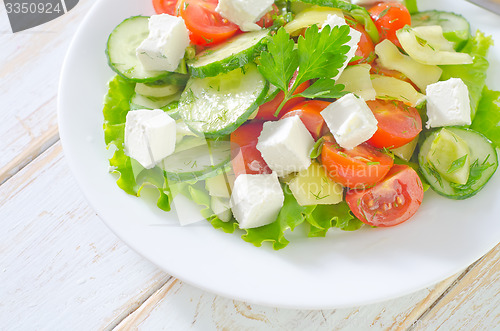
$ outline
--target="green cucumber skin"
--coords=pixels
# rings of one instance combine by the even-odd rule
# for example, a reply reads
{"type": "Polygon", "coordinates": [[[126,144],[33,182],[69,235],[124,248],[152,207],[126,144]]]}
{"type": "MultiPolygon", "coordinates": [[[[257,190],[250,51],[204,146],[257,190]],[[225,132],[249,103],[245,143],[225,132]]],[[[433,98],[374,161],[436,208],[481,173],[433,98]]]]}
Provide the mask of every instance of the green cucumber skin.
{"type": "MultiPolygon", "coordinates": [[[[105,52],[108,64],[111,69],[119,75],[129,81],[137,83],[160,84],[171,84],[180,86],[185,85],[189,77],[189,75],[176,72],[170,72],[166,71],[158,72],[149,72],[153,75],[146,77],[134,77],[131,72],[124,72],[118,68],[112,59],[111,52],[112,46],[110,45],[113,39],[119,31],[123,24],[128,24],[133,21],[142,20],[149,20],[148,16],[137,15],[126,19],[119,24],[110,34],[107,41],[105,52]]],[[[180,68],[176,71],[184,71],[180,68]]]]}
{"type": "Polygon", "coordinates": [[[198,135],[203,136],[210,139],[215,139],[227,135],[231,134],[233,132],[245,122],[247,121],[250,116],[254,113],[263,102],[266,96],[269,88],[269,83],[270,82],[266,81],[265,86],[262,92],[256,100],[247,110],[247,111],[240,116],[237,121],[229,125],[222,129],[217,131],[207,132],[202,132],[195,129],[187,123],[186,123],[191,130],[198,135]]]}
{"type": "MultiPolygon", "coordinates": [[[[449,130],[458,135],[467,142],[467,139],[460,134],[460,131],[465,132],[468,134],[475,134],[483,138],[485,144],[490,144],[492,152],[491,157],[487,160],[494,160],[493,166],[488,169],[489,175],[480,178],[480,183],[473,192],[460,194],[460,192],[456,192],[445,179],[441,179],[445,188],[441,187],[437,179],[430,173],[427,170],[424,166],[427,162],[425,160],[427,154],[430,148],[430,146],[436,135],[439,130],[434,131],[429,135],[427,137],[421,147],[418,157],[418,161],[421,172],[427,181],[436,193],[445,197],[456,200],[463,200],[471,197],[475,195],[485,186],[496,171],[498,167],[498,156],[497,151],[492,142],[482,134],[473,130],[461,127],[445,127],[449,130]],[[446,188],[450,193],[443,192],[446,188]]],[[[475,150],[473,146],[468,147],[473,151],[475,150]]],[[[471,164],[476,160],[471,160],[471,164]]]]}
{"type": "Polygon", "coordinates": [[[193,172],[177,173],[165,171],[164,172],[165,177],[169,180],[177,182],[190,181],[194,180],[195,181],[205,180],[216,176],[223,173],[230,171],[232,169],[230,159],[228,161],[218,166],[214,166],[203,171],[193,172]]]}
{"type": "Polygon", "coordinates": [[[471,37],[470,28],[470,24],[462,15],[451,12],[434,10],[429,10],[416,13],[411,15],[412,21],[412,26],[440,25],[443,27],[443,34],[445,38],[452,42],[456,43],[455,49],[458,51],[462,49],[471,37]],[[461,21],[464,26],[460,27],[456,26],[454,30],[446,29],[447,25],[439,23],[442,19],[439,18],[444,16],[445,17],[454,17],[457,21],[461,21]],[[421,18],[427,16],[431,19],[425,20],[421,18]]]}
{"type": "MultiPolygon", "coordinates": [[[[180,104],[180,112],[185,122],[191,131],[200,136],[204,136],[210,139],[215,139],[230,134],[243,124],[265,100],[269,90],[269,82],[262,77],[263,87],[256,99],[239,117],[232,122],[228,123],[223,123],[224,127],[217,130],[208,130],[204,131],[200,130],[193,125],[193,123],[204,122],[200,120],[192,120],[189,115],[191,111],[189,107],[196,107],[195,103],[200,96],[189,97],[189,91],[193,81],[196,80],[202,80],[202,78],[192,78],[188,83],[181,97],[180,104]],[[186,106],[188,108],[181,109],[186,106]]],[[[207,80],[212,78],[203,78],[207,80]]],[[[229,97],[234,98],[234,96],[226,96],[229,97]]],[[[258,70],[255,66],[254,70],[258,70]]]]}
{"type": "Polygon", "coordinates": [[[196,63],[198,58],[188,61],[188,70],[193,77],[200,78],[213,77],[219,74],[226,73],[244,66],[254,61],[261,53],[267,49],[268,38],[264,37],[253,47],[251,47],[236,54],[231,55],[222,60],[218,61],[199,67],[194,66],[196,63]]]}
{"type": "MultiPolygon", "coordinates": [[[[189,181],[194,180],[198,181],[213,177],[217,175],[228,171],[231,167],[231,160],[230,143],[231,142],[227,141],[227,145],[221,147],[223,148],[222,152],[225,153],[227,148],[227,157],[224,155],[223,160],[214,165],[208,166],[203,169],[194,171],[168,171],[168,167],[164,167],[164,173],[167,179],[174,181],[189,181]]],[[[186,150],[180,151],[178,155],[183,153],[188,155],[188,161],[192,161],[196,159],[196,157],[190,157],[189,154],[190,149],[186,150]]],[[[211,142],[207,141],[209,145],[213,145],[208,149],[217,148],[213,141],[211,142]]],[[[218,153],[222,153],[220,149],[218,149],[218,153]]],[[[173,153],[170,157],[175,156],[173,153]]],[[[216,158],[212,156],[211,159],[216,158]]],[[[185,165],[187,163],[181,162],[185,165]]],[[[223,140],[221,143],[225,143],[223,140]]],[[[196,149],[197,147],[192,148],[196,149]]]]}

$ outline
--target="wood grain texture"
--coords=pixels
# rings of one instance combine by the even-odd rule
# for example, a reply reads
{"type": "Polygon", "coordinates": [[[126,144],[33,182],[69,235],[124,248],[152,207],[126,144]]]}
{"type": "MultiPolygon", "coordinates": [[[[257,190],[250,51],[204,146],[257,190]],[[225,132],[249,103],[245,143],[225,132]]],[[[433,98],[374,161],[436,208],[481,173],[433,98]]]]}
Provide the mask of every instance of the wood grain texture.
{"type": "Polygon", "coordinates": [[[63,159],[61,145],[57,143],[0,187],[0,218],[3,222],[0,234],[0,320],[2,330],[85,330],[110,329],[139,306],[167,281],[170,277],[132,251],[110,232],[85,201],[63,159]]]}
{"type": "Polygon", "coordinates": [[[454,286],[440,299],[432,309],[428,311],[414,323],[415,330],[500,330],[500,244],[484,257],[454,286]]]}
{"type": "Polygon", "coordinates": [[[314,311],[279,309],[247,304],[210,294],[172,278],[133,252],[111,233],[85,201],[66,165],[58,142],[56,109],[57,87],[61,64],[70,41],[79,23],[94,1],[80,0],[77,7],[64,16],[37,28],[16,34],[11,34],[4,7],[0,5],[0,82],[0,185],[0,217],[3,227],[0,236],[0,329],[13,330],[107,330],[115,328],[119,330],[212,330],[367,330],[435,330],[491,330],[500,324],[500,247],[496,248],[464,274],[454,276],[432,287],[401,298],[377,304],[349,309],[314,311]]]}
{"type": "Polygon", "coordinates": [[[88,0],[80,0],[79,4],[72,10],[65,15],[38,27],[13,34],[8,23],[4,6],[0,5],[0,44],[4,45],[0,49],[0,107],[0,138],[0,183],[5,181],[41,153],[58,140],[57,127],[57,96],[58,82],[62,63],[69,44],[80,22],[94,1],[88,0]]]}
{"type": "Polygon", "coordinates": [[[249,305],[242,302],[228,299],[207,293],[176,280],[172,279],[143,304],[139,309],[129,316],[117,326],[116,330],[183,330],[187,329],[200,330],[354,330],[389,330],[406,329],[410,327],[414,321],[410,316],[419,316],[415,311],[424,312],[454,280],[456,276],[448,279],[435,286],[404,297],[376,304],[348,309],[324,310],[298,310],[273,308],[256,305],[249,305]]]}

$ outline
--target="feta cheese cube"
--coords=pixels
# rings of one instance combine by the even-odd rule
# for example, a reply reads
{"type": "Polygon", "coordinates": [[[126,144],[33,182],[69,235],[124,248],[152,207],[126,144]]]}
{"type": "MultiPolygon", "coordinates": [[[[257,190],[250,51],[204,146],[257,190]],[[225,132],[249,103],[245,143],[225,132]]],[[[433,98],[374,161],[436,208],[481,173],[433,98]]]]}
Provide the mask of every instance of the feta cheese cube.
{"type": "MultiPolygon", "coordinates": [[[[339,70],[339,72],[337,76],[333,78],[334,80],[338,79],[351,60],[355,55],[360,40],[362,35],[360,32],[352,28],[350,28],[349,36],[351,37],[350,41],[346,44],[351,48],[346,54],[346,59],[343,65],[339,70]]],[[[328,25],[332,28],[336,26],[342,26],[347,24],[344,18],[336,15],[328,15],[322,27],[323,28],[328,25]]]]}
{"type": "Polygon", "coordinates": [[[142,109],[128,112],[125,125],[125,148],[127,155],[136,160],[146,169],[152,168],[161,160],[174,152],[176,140],[176,122],[170,116],[160,109],[151,110],[147,109],[142,109]]]}
{"type": "Polygon", "coordinates": [[[271,223],[275,221],[284,203],[284,195],[276,173],[270,174],[258,174],[254,175],[248,174],[241,174],[236,178],[230,201],[233,214],[242,229],[253,228],[263,226],[271,223]]]}
{"type": "Polygon", "coordinates": [[[184,57],[185,51],[189,44],[189,33],[182,18],[165,14],[151,16],[149,20],[149,35],[136,50],[136,56],[142,64],[145,70],[154,71],[175,71],[178,67],[182,58],[184,57]]]}
{"type": "Polygon", "coordinates": [[[299,116],[292,116],[294,117],[285,118],[278,121],[271,121],[265,122],[256,147],[261,153],[264,160],[272,171],[275,171],[280,177],[288,175],[288,174],[306,169],[310,166],[311,162],[310,154],[315,142],[313,138],[301,120],[299,116]]]}
{"type": "Polygon", "coordinates": [[[354,94],[350,93],[337,100],[322,111],[321,114],[330,130],[334,136],[338,144],[342,147],[347,149],[351,149],[370,139],[377,130],[377,121],[367,104],[362,98],[357,98],[354,94]]]}
{"type": "Polygon", "coordinates": [[[221,16],[238,25],[242,31],[256,31],[261,29],[261,27],[254,23],[272,9],[272,6],[275,0],[255,0],[251,1],[245,0],[219,0],[218,7],[217,5],[216,10],[221,16]]]}
{"type": "Polygon", "coordinates": [[[458,78],[452,78],[446,81],[443,81],[428,85],[426,89],[427,99],[427,107],[428,121],[426,125],[427,128],[434,127],[438,127],[456,125],[471,125],[471,109],[468,89],[464,82],[458,78]]]}

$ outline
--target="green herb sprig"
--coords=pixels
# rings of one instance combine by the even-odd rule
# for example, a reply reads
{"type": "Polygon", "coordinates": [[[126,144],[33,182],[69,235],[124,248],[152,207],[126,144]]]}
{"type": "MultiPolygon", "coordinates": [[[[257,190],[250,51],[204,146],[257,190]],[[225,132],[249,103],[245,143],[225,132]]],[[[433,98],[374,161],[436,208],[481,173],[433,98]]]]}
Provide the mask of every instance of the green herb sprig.
{"type": "Polygon", "coordinates": [[[333,79],[338,74],[346,59],[346,53],[351,49],[346,43],[350,40],[349,31],[349,25],[332,27],[326,25],[320,32],[317,26],[313,25],[305,31],[304,37],[300,36],[296,47],[295,42],[286,31],[281,27],[268,44],[268,50],[261,53],[259,71],[269,82],[284,92],[284,99],[275,112],[276,117],[288,100],[296,97],[315,98],[339,98],[345,94],[343,85],[337,85],[333,79]],[[308,80],[316,80],[311,86],[301,93],[294,94],[298,87],[308,80]],[[297,72],[296,79],[292,81],[295,72],[297,72]]]}

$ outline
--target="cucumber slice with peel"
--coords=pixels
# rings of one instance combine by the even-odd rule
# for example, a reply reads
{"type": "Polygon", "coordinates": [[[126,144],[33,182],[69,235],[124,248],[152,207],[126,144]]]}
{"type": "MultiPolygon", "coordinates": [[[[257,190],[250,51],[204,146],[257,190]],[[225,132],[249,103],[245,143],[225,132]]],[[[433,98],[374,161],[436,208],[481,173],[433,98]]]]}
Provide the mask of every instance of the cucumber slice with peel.
{"type": "MultiPolygon", "coordinates": [[[[428,159],[428,156],[431,151],[433,143],[442,129],[431,133],[422,144],[418,157],[420,169],[425,178],[437,193],[446,197],[459,200],[468,198],[478,193],[484,186],[495,172],[498,166],[498,159],[497,152],[493,144],[483,135],[473,130],[455,127],[447,127],[446,130],[459,137],[467,144],[470,152],[468,155],[470,167],[467,181],[464,185],[451,182],[444,177],[441,172],[446,172],[451,169],[438,171],[435,166],[436,161],[431,164],[428,159]]],[[[456,163],[455,168],[461,164],[456,163]]]]}
{"type": "Polygon", "coordinates": [[[244,66],[254,60],[266,47],[267,37],[271,31],[266,29],[253,32],[244,33],[232,38],[224,43],[206,50],[197,55],[194,59],[188,62],[188,66],[192,76],[201,78],[217,76],[219,74],[228,72],[244,66]]]}
{"type": "MultiPolygon", "coordinates": [[[[166,79],[175,73],[165,71],[147,71],[143,69],[141,62],[137,59],[136,52],[137,47],[149,36],[149,17],[145,16],[134,16],[123,21],[112,31],[108,39],[106,51],[109,67],[121,76],[131,81],[141,83],[148,83],[166,79]]],[[[183,60],[177,70],[182,74],[184,62],[183,60]]]]}
{"type": "Polygon", "coordinates": [[[459,136],[448,130],[443,127],[437,134],[432,143],[429,151],[426,157],[429,163],[440,173],[442,177],[451,182],[464,185],[466,184],[470,173],[470,151],[466,142],[459,136]]]}
{"type": "Polygon", "coordinates": [[[457,51],[463,48],[463,47],[471,37],[469,22],[461,15],[450,12],[431,10],[416,13],[411,16],[412,26],[416,27],[421,26],[425,26],[440,25],[442,28],[444,37],[448,40],[455,43],[455,48],[457,51]]]}
{"type": "Polygon", "coordinates": [[[214,77],[200,78],[191,78],[181,96],[179,107],[179,112],[185,122],[192,131],[210,138],[214,138],[229,134],[235,130],[248,119],[263,101],[267,94],[269,88],[269,84],[260,73],[255,64],[250,64],[242,68],[214,77]]]}
{"type": "Polygon", "coordinates": [[[220,141],[206,140],[206,142],[201,144],[196,144],[192,148],[182,149],[167,157],[163,161],[163,169],[168,179],[177,181],[202,180],[208,178],[213,177],[225,171],[230,167],[231,155],[231,145],[229,141],[220,141]]]}

